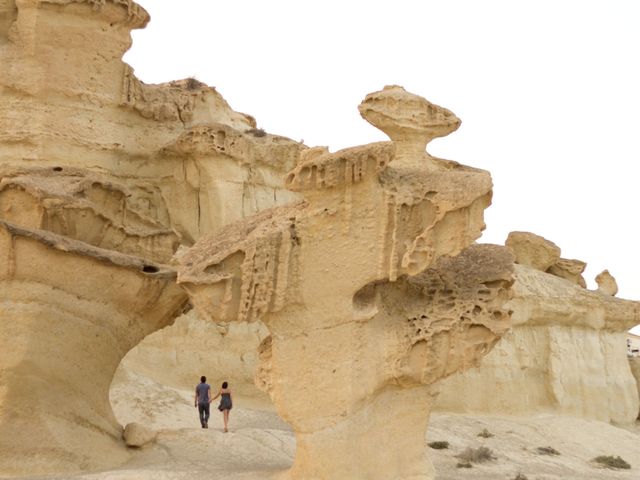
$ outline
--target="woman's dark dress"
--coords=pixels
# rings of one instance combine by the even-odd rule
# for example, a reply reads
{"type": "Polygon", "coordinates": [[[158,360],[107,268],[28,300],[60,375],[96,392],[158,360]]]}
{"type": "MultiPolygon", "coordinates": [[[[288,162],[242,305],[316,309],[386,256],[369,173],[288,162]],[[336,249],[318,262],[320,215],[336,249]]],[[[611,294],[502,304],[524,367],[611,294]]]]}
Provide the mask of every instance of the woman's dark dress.
{"type": "Polygon", "coordinates": [[[218,409],[221,411],[227,410],[231,410],[232,409],[232,405],[231,394],[229,393],[222,393],[221,396],[221,400],[218,409]]]}

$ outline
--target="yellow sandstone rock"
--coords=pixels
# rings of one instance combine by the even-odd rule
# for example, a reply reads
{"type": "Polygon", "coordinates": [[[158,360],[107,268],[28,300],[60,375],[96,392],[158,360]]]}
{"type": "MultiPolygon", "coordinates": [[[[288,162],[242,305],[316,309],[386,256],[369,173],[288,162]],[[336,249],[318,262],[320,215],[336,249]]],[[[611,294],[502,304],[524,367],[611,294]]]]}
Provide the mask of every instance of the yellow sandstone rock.
{"type": "Polygon", "coordinates": [[[556,263],[552,265],[547,269],[547,273],[566,279],[586,289],[586,283],[582,275],[585,269],[587,264],[581,260],[559,258],[556,263]]]}
{"type": "Polygon", "coordinates": [[[616,281],[614,277],[610,274],[608,270],[604,270],[604,271],[597,275],[595,279],[598,286],[598,291],[606,295],[615,296],[618,292],[618,286],[616,281]]]}
{"type": "Polygon", "coordinates": [[[252,117],[233,111],[216,90],[192,79],[157,85],[144,85],[120,59],[131,43],[130,30],[146,26],[149,14],[131,0],[5,0],[0,1],[0,361],[0,474],[39,474],[99,469],[120,464],[129,457],[109,403],[109,386],[122,357],[148,335],[171,324],[183,311],[188,297],[175,283],[175,270],[167,265],[180,245],[191,246],[203,233],[266,208],[295,200],[298,195],[283,188],[281,176],[295,165],[303,146],[299,143],[261,131],[252,117]]]}
{"type": "Polygon", "coordinates": [[[440,411],[509,414],[528,414],[544,412],[562,413],[589,419],[627,423],[634,421],[638,414],[639,402],[636,384],[627,360],[625,339],[627,330],[640,323],[640,302],[619,299],[588,290],[557,277],[523,265],[517,265],[513,296],[507,307],[512,310],[513,328],[483,361],[481,367],[452,377],[443,382],[436,407],[440,411]],[[490,383],[491,389],[484,387],[490,383]]]}
{"type": "Polygon", "coordinates": [[[257,382],[270,394],[279,414],[295,429],[297,446],[292,478],[332,479],[434,478],[426,456],[424,436],[429,415],[432,384],[447,375],[475,364],[509,327],[509,313],[501,307],[508,299],[513,257],[502,247],[476,246],[464,251],[484,229],[483,212],[491,200],[491,181],[488,173],[431,157],[422,148],[430,138],[429,121],[439,128],[441,117],[424,116],[427,101],[396,87],[367,96],[367,100],[393,94],[394,102],[380,104],[388,129],[410,130],[404,124],[413,117],[428,119],[415,129],[421,137],[402,136],[404,155],[395,167],[396,142],[373,144],[329,153],[319,148],[307,152],[286,178],[287,188],[304,193],[304,201],[289,206],[271,209],[201,238],[191,250],[179,256],[179,280],[202,316],[218,322],[262,320],[272,334],[261,343],[257,382]]]}
{"type": "Polygon", "coordinates": [[[540,236],[527,232],[510,232],[506,241],[505,245],[513,251],[516,258],[516,263],[523,265],[529,266],[538,270],[546,271],[560,260],[560,248],[552,242],[540,236]]]}
{"type": "Polygon", "coordinates": [[[175,272],[168,267],[135,257],[94,247],[82,242],[41,230],[24,228],[0,219],[0,341],[2,356],[0,367],[0,472],[11,475],[34,474],[102,468],[124,461],[128,456],[120,443],[121,428],[113,416],[108,394],[112,378],[124,354],[150,333],[171,323],[184,306],[186,299],[183,292],[175,283],[175,272]]]}
{"type": "Polygon", "coordinates": [[[126,424],[123,434],[123,438],[127,446],[137,448],[143,447],[145,445],[154,441],[157,435],[157,433],[136,422],[126,424]]]}

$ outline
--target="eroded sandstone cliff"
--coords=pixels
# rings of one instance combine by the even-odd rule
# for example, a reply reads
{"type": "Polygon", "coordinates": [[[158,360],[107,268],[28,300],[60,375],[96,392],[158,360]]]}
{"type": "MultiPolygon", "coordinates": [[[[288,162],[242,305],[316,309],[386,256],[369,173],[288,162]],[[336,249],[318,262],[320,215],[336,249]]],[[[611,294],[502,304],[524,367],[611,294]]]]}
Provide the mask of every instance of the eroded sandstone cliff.
{"type": "MultiPolygon", "coordinates": [[[[532,234],[511,235],[507,245],[517,242],[518,237],[526,239],[526,244],[514,247],[517,260],[513,298],[507,305],[512,311],[513,328],[482,362],[482,367],[456,375],[444,381],[436,405],[439,410],[457,412],[529,414],[543,412],[563,413],[589,419],[627,423],[634,421],[638,417],[639,401],[637,387],[626,357],[626,331],[640,322],[640,302],[618,299],[609,294],[584,289],[582,277],[567,278],[564,272],[558,273],[553,266],[569,262],[560,258],[560,249],[552,243],[532,234]]],[[[583,270],[585,263],[573,260],[577,266],[574,276],[583,270]]]]}
{"type": "Polygon", "coordinates": [[[217,91],[193,79],[146,86],[121,59],[131,42],[130,30],[146,26],[148,12],[130,0],[3,0],[0,4],[0,312],[0,472],[12,474],[88,470],[116,465],[128,456],[107,395],[113,374],[124,355],[147,335],[172,323],[185,307],[187,295],[175,285],[175,270],[167,265],[179,247],[192,245],[203,233],[267,207],[297,198],[282,187],[281,175],[294,166],[303,145],[261,131],[252,117],[233,111],[217,91]]]}
{"type": "Polygon", "coordinates": [[[367,96],[360,108],[364,117],[390,135],[394,143],[372,144],[331,153],[322,149],[307,150],[285,181],[288,188],[303,193],[304,201],[284,207],[271,209],[201,238],[192,249],[180,256],[179,280],[202,316],[218,322],[263,321],[271,333],[261,344],[257,383],[269,393],[279,414],[292,426],[296,434],[297,448],[292,478],[433,478],[433,471],[426,457],[424,435],[428,420],[433,384],[443,377],[476,363],[508,329],[510,313],[502,308],[509,295],[513,258],[504,247],[468,247],[484,229],[483,212],[492,198],[489,173],[432,157],[423,150],[430,139],[456,129],[460,121],[450,112],[393,86],[367,96]]]}

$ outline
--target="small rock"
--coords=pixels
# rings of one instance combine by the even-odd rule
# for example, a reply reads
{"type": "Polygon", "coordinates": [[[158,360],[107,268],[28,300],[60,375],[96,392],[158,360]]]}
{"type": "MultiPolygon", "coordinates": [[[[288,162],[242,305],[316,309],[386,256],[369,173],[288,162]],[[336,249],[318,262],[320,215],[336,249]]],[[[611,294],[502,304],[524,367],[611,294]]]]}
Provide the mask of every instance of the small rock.
{"type": "Polygon", "coordinates": [[[598,292],[606,295],[615,296],[618,292],[618,286],[616,281],[614,277],[610,274],[608,270],[604,270],[604,271],[597,275],[595,279],[598,285],[598,292]]]}
{"type": "Polygon", "coordinates": [[[141,447],[155,440],[157,433],[138,423],[130,423],[126,425],[123,434],[123,438],[127,446],[132,447],[141,447]]]}
{"type": "Polygon", "coordinates": [[[540,236],[527,232],[510,232],[506,241],[505,246],[512,250],[516,258],[516,263],[523,265],[529,266],[535,269],[545,272],[553,265],[557,263],[560,258],[561,249],[552,242],[540,236]]]}
{"type": "Polygon", "coordinates": [[[548,269],[547,273],[563,278],[584,288],[586,288],[586,283],[582,275],[585,269],[587,264],[583,261],[572,259],[566,259],[560,258],[557,262],[548,269]]]}

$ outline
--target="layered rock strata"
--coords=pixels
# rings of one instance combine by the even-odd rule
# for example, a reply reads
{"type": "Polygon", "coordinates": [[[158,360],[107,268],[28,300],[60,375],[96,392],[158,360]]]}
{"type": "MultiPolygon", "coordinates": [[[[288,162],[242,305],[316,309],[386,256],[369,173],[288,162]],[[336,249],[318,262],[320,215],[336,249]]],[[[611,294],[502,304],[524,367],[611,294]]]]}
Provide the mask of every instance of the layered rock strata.
{"type": "Polygon", "coordinates": [[[83,470],[110,466],[126,459],[127,455],[120,442],[122,430],[113,415],[108,397],[112,377],[124,354],[148,334],[171,323],[184,306],[186,298],[175,282],[175,272],[157,263],[99,248],[45,231],[25,228],[0,220],[0,341],[2,356],[0,367],[0,472],[11,475],[83,470]]]}
{"type": "Polygon", "coordinates": [[[180,246],[191,246],[203,233],[266,208],[297,199],[298,195],[283,188],[281,176],[296,164],[302,144],[263,132],[251,116],[234,112],[215,89],[191,79],[159,85],[144,85],[120,59],[131,43],[130,30],[146,26],[149,14],[131,0],[4,0],[0,2],[0,226],[3,245],[0,251],[0,354],[2,369],[0,377],[0,473],[27,474],[89,470],[116,465],[128,456],[109,405],[108,390],[114,371],[125,354],[147,335],[170,324],[182,312],[187,295],[175,285],[175,271],[166,265],[180,246]]]}
{"type": "MultiPolygon", "coordinates": [[[[480,369],[472,370],[453,376],[440,384],[441,390],[435,409],[454,412],[530,414],[542,412],[562,413],[590,419],[626,423],[634,421],[638,415],[639,402],[636,384],[627,360],[625,339],[627,330],[640,323],[640,302],[619,299],[599,291],[588,291],[573,279],[546,273],[526,265],[516,265],[516,281],[513,288],[514,297],[507,305],[512,311],[513,328],[484,360],[480,369]],[[482,387],[489,384],[493,387],[489,390],[482,387]]],[[[580,262],[575,271],[582,270],[585,262],[580,262]]]]}
{"type": "Polygon", "coordinates": [[[147,210],[167,228],[173,229],[183,244],[191,244],[204,233],[273,205],[291,202],[297,195],[282,188],[281,175],[295,165],[302,145],[285,138],[268,134],[257,128],[253,117],[233,111],[216,90],[192,79],[150,86],[138,80],[121,58],[131,43],[130,30],[145,26],[148,20],[147,12],[129,0],[115,1],[19,0],[6,2],[0,25],[7,25],[0,32],[0,107],[0,162],[4,174],[33,167],[61,173],[73,168],[100,174],[126,192],[128,200],[147,210]]]}
{"type": "Polygon", "coordinates": [[[262,320],[271,333],[261,344],[258,384],[268,391],[280,415],[294,427],[297,449],[292,478],[434,478],[426,455],[424,435],[428,419],[432,384],[447,375],[471,365],[488,352],[509,325],[509,312],[503,309],[511,280],[512,256],[501,247],[475,247],[456,257],[479,236],[484,227],[483,212],[492,198],[489,173],[432,157],[423,150],[429,139],[459,123],[452,113],[394,86],[367,96],[360,109],[366,119],[388,131],[396,141],[363,146],[331,153],[319,148],[305,152],[299,164],[287,175],[286,186],[304,195],[302,202],[264,212],[203,238],[179,258],[179,281],[202,316],[218,322],[262,320]]]}

